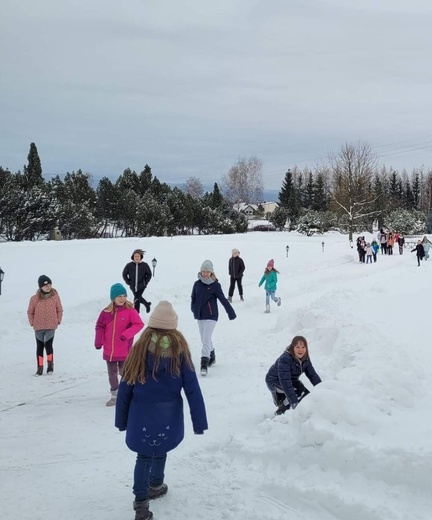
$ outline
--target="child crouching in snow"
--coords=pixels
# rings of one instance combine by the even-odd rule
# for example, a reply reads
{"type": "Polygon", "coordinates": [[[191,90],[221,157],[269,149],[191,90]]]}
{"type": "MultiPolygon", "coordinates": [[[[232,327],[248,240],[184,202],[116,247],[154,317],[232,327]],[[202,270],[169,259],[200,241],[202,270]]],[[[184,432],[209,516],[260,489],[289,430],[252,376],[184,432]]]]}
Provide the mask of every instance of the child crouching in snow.
{"type": "Polygon", "coordinates": [[[180,444],[184,436],[183,400],[181,393],[183,389],[189,404],[194,433],[203,434],[208,428],[204,401],[191,358],[191,354],[186,339],[177,329],[178,317],[169,301],[161,301],[155,308],[150,317],[148,325],[134,346],[126,361],[117,399],[115,425],[121,431],[126,430],[126,443],[129,449],[137,453],[133,484],[135,520],[149,520],[154,517],[149,508],[149,500],[164,496],[169,488],[164,482],[164,472],[168,451],[172,450],[180,444]]]}
{"type": "Polygon", "coordinates": [[[300,375],[304,372],[314,387],[322,381],[315,371],[309,357],[307,340],[302,336],[295,336],[290,344],[284,352],[269,369],[265,380],[268,388],[272,394],[274,403],[278,407],[274,415],[283,415],[287,409],[295,409],[298,404],[306,395],[310,393],[299,379],[300,375]]]}

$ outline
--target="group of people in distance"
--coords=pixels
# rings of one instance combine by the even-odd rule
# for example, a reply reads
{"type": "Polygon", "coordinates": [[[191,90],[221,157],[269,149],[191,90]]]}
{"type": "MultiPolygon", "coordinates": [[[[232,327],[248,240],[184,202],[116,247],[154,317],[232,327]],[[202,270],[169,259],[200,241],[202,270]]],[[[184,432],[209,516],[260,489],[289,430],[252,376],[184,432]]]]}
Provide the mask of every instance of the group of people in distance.
{"type": "MultiPolygon", "coordinates": [[[[363,235],[357,238],[356,245],[360,263],[369,263],[376,262],[378,252],[381,248],[381,254],[392,255],[395,244],[398,245],[399,254],[402,255],[404,250],[405,242],[405,238],[403,234],[387,232],[382,228],[377,234],[377,238],[368,243],[363,235]]],[[[432,243],[425,235],[422,240],[418,240],[417,244],[410,252],[416,252],[418,266],[420,266],[420,261],[424,259],[427,260],[429,257],[429,251],[432,245],[432,243]]]]}
{"type": "MultiPolygon", "coordinates": [[[[165,467],[168,453],[180,444],[184,436],[183,400],[181,394],[183,389],[189,405],[194,433],[201,436],[208,427],[205,404],[186,338],[178,329],[178,317],[170,301],[160,301],[151,312],[146,328],[138,312],[142,303],[149,314],[151,303],[144,299],[143,294],[151,278],[151,271],[143,260],[144,250],[135,250],[123,271],[123,278],[133,294],[134,302],[128,301],[126,287],[119,282],[110,287],[110,302],[100,313],[95,326],[95,349],[103,349],[103,358],[106,362],[111,394],[106,406],[115,406],[115,426],[121,431],[126,431],[126,445],[137,454],[134,470],[133,485],[135,520],[151,520],[153,516],[148,501],[164,496],[169,490],[165,480],[165,467]],[[143,331],[134,344],[134,336],[143,331]]],[[[230,278],[229,297],[225,297],[210,260],[203,261],[192,289],[191,309],[198,324],[202,344],[200,373],[205,376],[216,360],[212,336],[218,318],[218,300],[225,309],[230,320],[236,319],[236,314],[231,304],[236,284],[242,302],[243,298],[242,278],[245,267],[238,250],[234,248],[228,266],[230,278]]],[[[281,415],[290,409],[294,410],[298,404],[309,392],[299,378],[303,372],[314,386],[322,382],[310,360],[307,340],[302,336],[296,336],[268,371],[265,381],[276,407],[275,415],[281,415]]],[[[43,375],[45,349],[47,356],[47,373],[53,373],[53,342],[55,331],[62,320],[63,310],[59,294],[52,286],[49,276],[41,275],[38,280],[38,290],[30,300],[28,314],[30,325],[34,328],[36,339],[37,375],[43,375]]],[[[275,295],[277,287],[277,271],[274,266],[274,261],[270,259],[258,285],[265,284],[267,313],[272,299],[280,307],[281,299],[275,295]]]]}

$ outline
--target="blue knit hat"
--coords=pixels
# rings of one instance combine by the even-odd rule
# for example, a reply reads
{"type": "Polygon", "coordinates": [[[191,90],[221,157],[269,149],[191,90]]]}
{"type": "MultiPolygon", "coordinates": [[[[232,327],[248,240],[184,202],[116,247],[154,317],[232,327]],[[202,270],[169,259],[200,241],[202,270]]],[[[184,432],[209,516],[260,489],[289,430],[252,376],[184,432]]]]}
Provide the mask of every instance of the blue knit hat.
{"type": "Polygon", "coordinates": [[[120,283],[113,284],[110,290],[110,298],[112,302],[116,297],[124,295],[127,295],[127,291],[125,287],[120,283]]]}

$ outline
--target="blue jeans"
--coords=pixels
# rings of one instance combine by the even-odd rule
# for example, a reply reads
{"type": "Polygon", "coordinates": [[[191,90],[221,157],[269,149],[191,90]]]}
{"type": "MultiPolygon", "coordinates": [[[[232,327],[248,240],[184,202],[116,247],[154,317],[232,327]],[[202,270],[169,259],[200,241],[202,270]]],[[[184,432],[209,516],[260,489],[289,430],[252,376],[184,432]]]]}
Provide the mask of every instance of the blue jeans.
{"type": "Polygon", "coordinates": [[[266,305],[269,305],[270,301],[270,297],[273,301],[278,302],[278,298],[275,295],[275,291],[267,291],[266,289],[266,305]]]}
{"type": "Polygon", "coordinates": [[[133,492],[137,502],[148,500],[150,486],[155,487],[163,483],[164,479],[164,472],[167,456],[166,454],[149,456],[138,453],[137,456],[134,472],[134,479],[133,492]]]}

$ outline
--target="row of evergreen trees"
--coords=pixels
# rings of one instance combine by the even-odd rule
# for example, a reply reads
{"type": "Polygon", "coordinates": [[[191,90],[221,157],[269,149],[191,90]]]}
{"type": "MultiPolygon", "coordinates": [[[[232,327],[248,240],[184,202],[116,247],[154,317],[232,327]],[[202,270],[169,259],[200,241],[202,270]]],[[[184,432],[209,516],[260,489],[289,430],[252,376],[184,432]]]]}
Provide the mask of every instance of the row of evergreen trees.
{"type": "MultiPolygon", "coordinates": [[[[114,183],[104,176],[93,189],[90,175],[81,171],[67,173],[63,179],[57,176],[48,181],[43,178],[41,162],[36,147],[32,142],[27,163],[22,172],[13,173],[0,167],[0,235],[8,240],[33,240],[47,237],[53,228],[58,228],[65,239],[117,236],[155,236],[197,233],[207,234],[247,232],[246,216],[234,210],[239,199],[229,201],[222,194],[216,182],[212,192],[200,194],[170,186],[158,180],[147,164],[139,174],[127,168],[114,183]]],[[[277,229],[295,229],[307,235],[336,228],[351,235],[357,231],[372,230],[373,223],[407,234],[425,232],[432,209],[432,171],[414,170],[411,175],[383,167],[379,169],[375,166],[370,149],[364,145],[345,145],[329,164],[314,170],[294,168],[286,173],[279,194],[279,205],[269,218],[277,229]]],[[[233,183],[242,186],[249,175],[243,168],[238,178],[233,174],[233,183]]],[[[257,182],[255,169],[250,182],[257,182]]],[[[260,202],[245,199],[246,204],[260,202]]]]}
{"type": "Polygon", "coordinates": [[[91,176],[81,171],[67,173],[62,180],[58,175],[46,182],[42,175],[42,169],[36,147],[32,142],[27,164],[23,172],[13,173],[0,167],[0,234],[8,240],[32,240],[47,237],[53,228],[58,228],[65,239],[88,238],[112,236],[155,236],[185,234],[195,232],[206,234],[245,232],[247,228],[247,221],[244,215],[232,210],[221,194],[218,185],[214,185],[213,192],[207,192],[200,198],[196,198],[176,187],[172,188],[152,175],[151,168],[147,164],[140,174],[127,168],[115,183],[106,177],[101,179],[94,190],[91,184],[91,176]]]}

